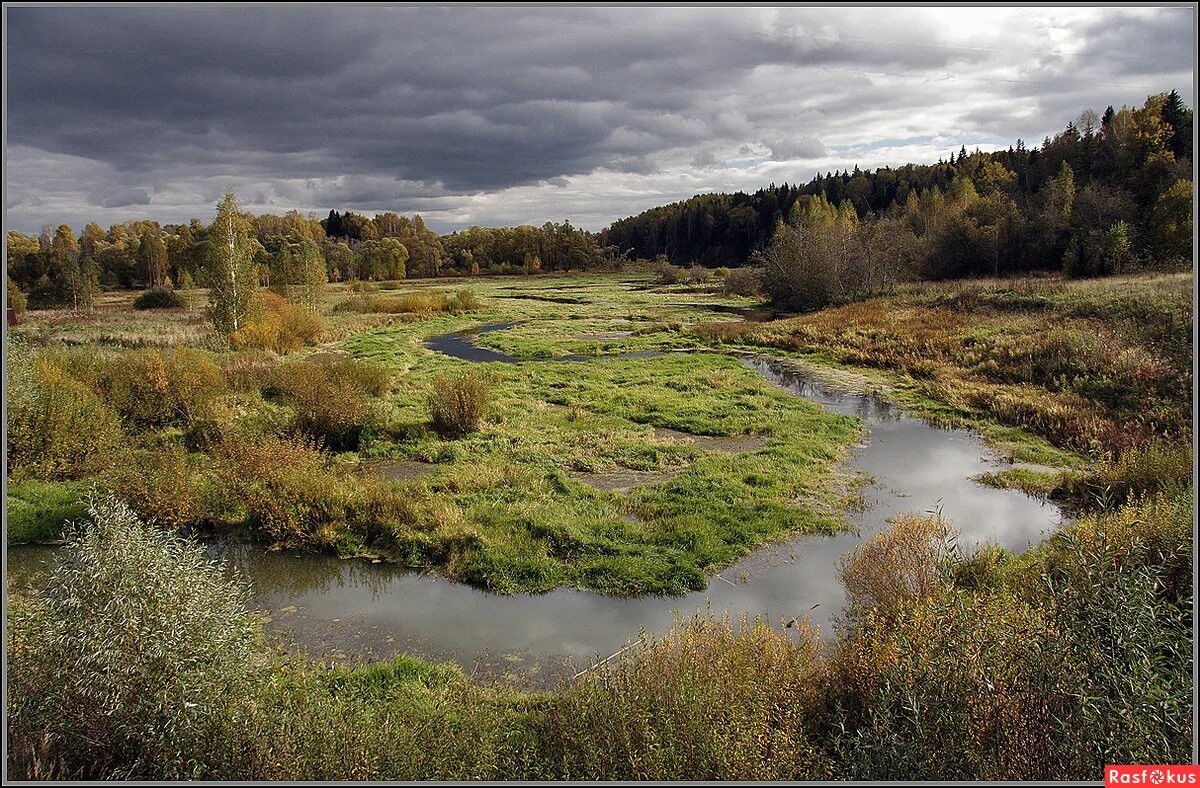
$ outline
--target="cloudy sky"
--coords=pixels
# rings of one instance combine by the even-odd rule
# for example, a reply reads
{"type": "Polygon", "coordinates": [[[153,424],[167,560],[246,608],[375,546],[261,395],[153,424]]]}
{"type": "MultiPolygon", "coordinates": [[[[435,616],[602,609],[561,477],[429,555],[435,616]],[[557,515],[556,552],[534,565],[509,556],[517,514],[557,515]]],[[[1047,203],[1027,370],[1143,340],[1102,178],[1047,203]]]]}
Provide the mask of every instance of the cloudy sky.
{"type": "Polygon", "coordinates": [[[353,210],[419,212],[437,229],[568,219],[590,230],[655,205],[710,191],[752,190],[770,183],[806,181],[818,171],[935,161],[960,147],[1005,148],[1019,137],[1034,144],[1090,108],[1140,104],[1148,93],[1177,89],[1192,103],[1194,17],[1192,8],[1090,9],[501,9],[274,7],[11,8],[7,9],[7,227],[29,232],[48,224],[152,218],[167,223],[208,217],[227,186],[254,212],[353,210]]]}

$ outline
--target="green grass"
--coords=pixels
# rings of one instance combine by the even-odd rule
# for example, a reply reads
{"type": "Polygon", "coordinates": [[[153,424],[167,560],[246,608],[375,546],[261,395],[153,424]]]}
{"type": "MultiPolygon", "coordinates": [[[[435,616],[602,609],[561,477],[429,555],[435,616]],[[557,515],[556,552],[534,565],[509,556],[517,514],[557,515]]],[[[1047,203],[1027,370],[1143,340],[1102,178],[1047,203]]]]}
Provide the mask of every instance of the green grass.
{"type": "Polygon", "coordinates": [[[87,486],[80,483],[25,481],[20,483],[8,485],[6,495],[7,531],[7,543],[11,545],[58,540],[61,536],[67,522],[81,518],[85,512],[87,486]]]}

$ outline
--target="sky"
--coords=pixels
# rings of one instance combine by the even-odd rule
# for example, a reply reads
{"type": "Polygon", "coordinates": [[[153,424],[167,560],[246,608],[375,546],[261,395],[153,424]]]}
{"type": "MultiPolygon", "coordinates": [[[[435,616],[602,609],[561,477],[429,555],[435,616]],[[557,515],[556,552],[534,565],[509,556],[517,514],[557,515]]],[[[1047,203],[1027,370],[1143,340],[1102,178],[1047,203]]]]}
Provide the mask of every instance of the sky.
{"type": "Polygon", "coordinates": [[[143,217],[169,223],[210,218],[226,187],[253,213],[344,211],[418,213],[436,230],[568,220],[591,231],[653,206],[712,191],[752,191],[771,183],[804,182],[820,172],[938,161],[960,148],[1003,149],[1020,138],[1035,145],[1089,109],[1140,105],[1148,94],[1176,89],[1192,105],[1194,14],[1192,7],[1073,9],[626,8],[156,7],[6,7],[6,227],[32,233],[49,224],[114,223],[143,217]]]}

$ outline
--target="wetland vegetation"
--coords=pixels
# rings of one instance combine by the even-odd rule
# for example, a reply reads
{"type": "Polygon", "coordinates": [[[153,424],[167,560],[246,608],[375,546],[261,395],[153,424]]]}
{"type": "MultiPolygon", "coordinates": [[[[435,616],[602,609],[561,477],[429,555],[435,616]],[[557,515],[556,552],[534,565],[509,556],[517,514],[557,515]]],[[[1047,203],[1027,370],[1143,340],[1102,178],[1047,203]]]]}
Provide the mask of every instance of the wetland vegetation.
{"type": "MultiPolygon", "coordinates": [[[[1060,279],[910,285],[880,299],[759,324],[708,307],[758,305],[758,301],[630,273],[563,278],[571,303],[538,298],[558,281],[494,278],[472,283],[473,311],[376,313],[337,308],[359,296],[344,284],[326,288],[319,334],[292,351],[221,348],[199,315],[184,308],[136,311],[127,293],[105,295],[93,313],[30,312],[10,337],[9,378],[26,386],[10,399],[9,542],[69,540],[45,595],[16,590],[10,609],[13,764],[28,776],[449,777],[666,777],[679,774],[750,778],[1091,774],[1106,759],[1184,758],[1190,737],[1190,426],[1187,420],[1190,275],[1155,275],[1074,283],[1060,279]],[[258,543],[400,562],[506,594],[572,585],[613,595],[676,594],[714,583],[713,574],[759,545],[801,534],[834,534],[862,483],[844,474],[862,422],[781,390],[740,359],[749,352],[818,363],[844,386],[880,392],[927,418],[974,427],[1016,464],[989,481],[1052,494],[1084,514],[1030,551],[956,547],[951,523],[918,513],[870,536],[841,566],[850,593],[836,637],[819,636],[802,621],[701,614],[635,643],[619,656],[552,691],[472,678],[460,668],[397,656],[370,664],[278,651],[233,580],[219,580],[174,532],[215,532],[258,543]],[[78,621],[76,603],[148,626],[186,619],[215,638],[168,670],[78,621]],[[475,363],[430,350],[430,339],[498,323],[469,341],[520,363],[475,363]],[[466,429],[435,430],[431,399],[458,405],[483,391],[466,429]],[[123,593],[137,565],[188,578],[186,594],[165,578],[140,596],[123,593]],[[103,729],[111,762],[94,760],[95,719],[118,710],[120,723],[103,729]],[[369,468],[394,462],[423,464],[394,482],[369,468]],[[105,694],[67,679],[65,672],[107,676],[105,694]],[[81,579],[121,568],[126,580],[104,584],[81,579]],[[193,708],[152,700],[205,695],[193,708]],[[597,480],[620,471],[634,482],[613,487],[597,480]],[[89,442],[69,440],[85,424],[89,442]]],[[[413,298],[440,288],[437,280],[407,285],[413,298]]]]}

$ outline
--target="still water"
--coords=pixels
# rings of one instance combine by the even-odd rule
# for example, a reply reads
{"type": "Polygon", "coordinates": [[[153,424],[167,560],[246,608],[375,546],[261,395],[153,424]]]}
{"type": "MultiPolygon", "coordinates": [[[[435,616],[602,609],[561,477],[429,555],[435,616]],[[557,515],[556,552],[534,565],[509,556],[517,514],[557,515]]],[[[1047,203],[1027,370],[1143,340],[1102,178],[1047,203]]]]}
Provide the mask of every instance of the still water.
{"type": "MultiPolygon", "coordinates": [[[[899,513],[940,511],[958,528],[962,547],[989,542],[1020,551],[1060,525],[1063,515],[1056,506],[1017,491],[978,486],[970,477],[1006,467],[975,434],[962,430],[937,428],[907,415],[886,400],[824,382],[818,374],[771,359],[746,357],[742,362],[779,387],[837,412],[862,417],[868,432],[853,453],[850,465],[875,480],[865,491],[868,507],[849,516],[857,529],[831,537],[809,536],[762,548],[712,579],[707,590],[680,597],[615,598],[573,589],[558,589],[544,594],[501,596],[388,564],[277,552],[222,541],[207,545],[212,556],[225,560],[226,570],[251,582],[254,606],[271,617],[266,627],[312,655],[351,660],[388,659],[400,653],[453,661],[479,676],[510,676],[532,684],[546,684],[571,675],[594,659],[611,656],[642,632],[664,632],[680,614],[709,610],[719,613],[762,615],[774,622],[805,615],[827,632],[845,600],[837,574],[838,558],[899,513]]],[[[9,549],[10,582],[25,583],[44,573],[53,548],[31,546],[9,549]]],[[[476,347],[468,334],[431,339],[429,348],[476,361],[514,361],[506,356],[476,347]]]]}

